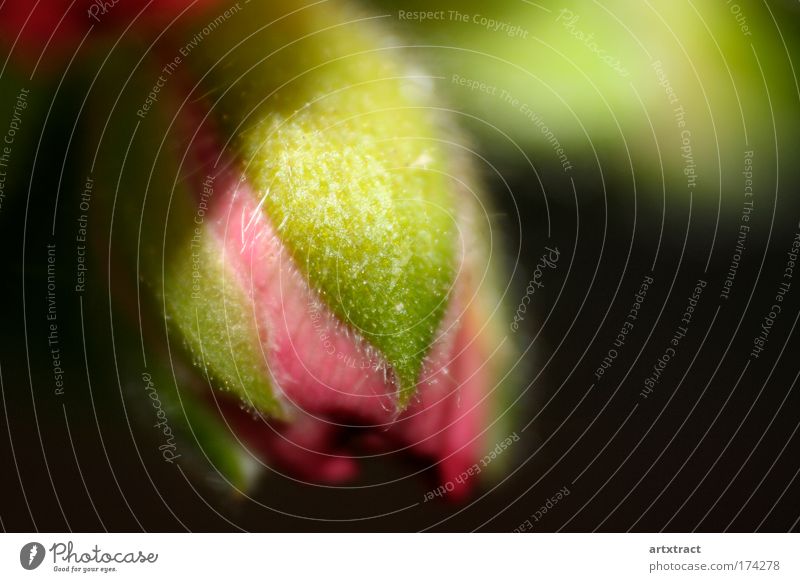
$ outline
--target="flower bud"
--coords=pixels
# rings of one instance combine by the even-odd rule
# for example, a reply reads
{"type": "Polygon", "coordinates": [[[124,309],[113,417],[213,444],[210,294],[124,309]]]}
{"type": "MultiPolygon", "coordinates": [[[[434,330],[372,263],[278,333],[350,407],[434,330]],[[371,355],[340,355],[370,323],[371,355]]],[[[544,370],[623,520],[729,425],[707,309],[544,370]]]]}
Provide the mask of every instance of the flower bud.
{"type": "MultiPolygon", "coordinates": [[[[281,9],[252,3],[196,23],[196,36],[174,32],[133,70],[112,64],[100,86],[104,101],[115,103],[97,125],[101,139],[96,150],[97,191],[110,207],[112,288],[135,288],[143,303],[141,319],[163,320],[166,336],[189,354],[197,369],[218,389],[208,399],[252,452],[297,476],[315,481],[340,482],[355,475],[357,453],[408,450],[437,464],[443,482],[453,482],[497,444],[490,438],[510,350],[497,331],[496,274],[489,268],[488,223],[456,135],[430,93],[428,79],[381,39],[386,34],[364,15],[323,3],[284,15],[281,9]]],[[[452,490],[464,491],[474,483],[460,478],[452,490]]]]}

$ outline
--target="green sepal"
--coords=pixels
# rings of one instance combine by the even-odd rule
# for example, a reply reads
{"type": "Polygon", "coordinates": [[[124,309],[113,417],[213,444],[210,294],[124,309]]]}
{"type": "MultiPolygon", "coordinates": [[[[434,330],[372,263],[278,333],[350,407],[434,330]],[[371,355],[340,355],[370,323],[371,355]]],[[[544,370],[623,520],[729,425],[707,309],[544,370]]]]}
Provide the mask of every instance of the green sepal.
{"type": "Polygon", "coordinates": [[[281,8],[248,5],[221,25],[185,61],[204,77],[200,92],[211,101],[215,117],[222,122],[241,158],[244,172],[263,200],[263,209],[312,287],[341,321],[382,354],[395,373],[399,407],[404,408],[414,394],[423,364],[440,327],[459,260],[457,214],[454,179],[444,131],[424,74],[405,65],[406,54],[385,47],[380,28],[357,13],[320,5],[281,19],[281,8]]]}

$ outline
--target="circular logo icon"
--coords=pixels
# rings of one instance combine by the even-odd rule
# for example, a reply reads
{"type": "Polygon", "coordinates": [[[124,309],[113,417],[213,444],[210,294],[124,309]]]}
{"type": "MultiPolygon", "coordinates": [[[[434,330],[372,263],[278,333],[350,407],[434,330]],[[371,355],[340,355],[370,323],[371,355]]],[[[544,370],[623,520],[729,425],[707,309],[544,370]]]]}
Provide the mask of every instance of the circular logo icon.
{"type": "Polygon", "coordinates": [[[41,565],[45,557],[45,549],[43,545],[37,542],[30,542],[23,546],[20,552],[20,562],[23,568],[27,570],[32,570],[41,565]]]}

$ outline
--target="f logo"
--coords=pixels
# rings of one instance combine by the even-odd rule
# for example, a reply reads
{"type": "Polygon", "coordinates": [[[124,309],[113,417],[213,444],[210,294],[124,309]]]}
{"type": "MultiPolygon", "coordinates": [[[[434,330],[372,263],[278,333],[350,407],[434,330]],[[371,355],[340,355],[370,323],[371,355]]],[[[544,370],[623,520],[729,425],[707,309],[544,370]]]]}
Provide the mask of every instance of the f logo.
{"type": "Polygon", "coordinates": [[[40,566],[44,559],[45,555],[45,549],[42,544],[35,542],[30,542],[23,546],[20,552],[20,562],[23,568],[27,570],[32,570],[40,566]]]}

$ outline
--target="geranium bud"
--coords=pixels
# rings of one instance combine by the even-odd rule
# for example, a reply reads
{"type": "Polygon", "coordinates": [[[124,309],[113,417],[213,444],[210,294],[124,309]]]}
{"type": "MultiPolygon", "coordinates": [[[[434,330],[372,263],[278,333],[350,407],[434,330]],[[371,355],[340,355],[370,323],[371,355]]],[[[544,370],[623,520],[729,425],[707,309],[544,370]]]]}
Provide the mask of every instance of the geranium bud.
{"type": "MultiPolygon", "coordinates": [[[[489,266],[488,222],[460,139],[432,95],[426,73],[409,65],[407,55],[385,43],[386,32],[371,18],[346,6],[322,4],[294,11],[250,2],[217,16],[199,17],[172,32],[133,70],[111,64],[100,93],[121,98],[97,123],[104,140],[97,145],[97,191],[113,206],[112,264],[137,265],[140,294],[152,297],[171,339],[179,339],[197,367],[219,390],[208,399],[252,451],[299,477],[338,483],[354,476],[359,452],[407,449],[438,464],[442,482],[454,481],[495,445],[500,387],[511,347],[498,334],[496,275],[489,266]],[[352,439],[341,437],[359,427],[352,439]]],[[[472,484],[463,479],[452,490],[464,491],[472,484]]],[[[138,62],[128,54],[120,62],[138,62]]],[[[125,274],[116,275],[123,288],[125,274]]]]}

